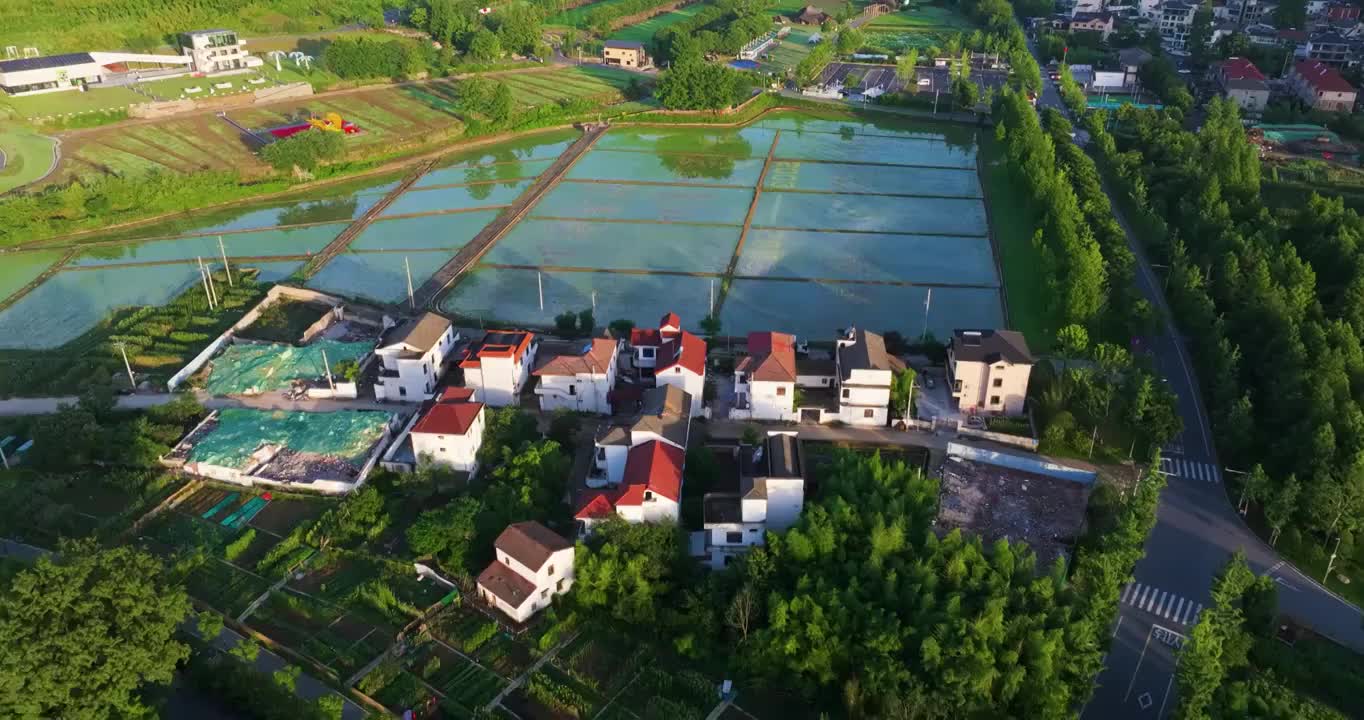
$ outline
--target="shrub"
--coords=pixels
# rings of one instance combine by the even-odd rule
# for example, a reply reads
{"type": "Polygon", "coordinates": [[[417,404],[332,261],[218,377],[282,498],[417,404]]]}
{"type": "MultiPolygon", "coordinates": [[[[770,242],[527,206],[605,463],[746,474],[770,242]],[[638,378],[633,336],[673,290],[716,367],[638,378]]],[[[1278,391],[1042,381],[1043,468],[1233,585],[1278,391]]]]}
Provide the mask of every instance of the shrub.
{"type": "Polygon", "coordinates": [[[277,170],[286,172],[296,168],[308,171],[314,170],[320,164],[338,159],[345,154],[344,136],[341,132],[318,130],[314,129],[302,132],[287,138],[266,145],[261,151],[262,158],[277,170]]]}
{"type": "Polygon", "coordinates": [[[254,540],[256,533],[255,528],[248,527],[244,530],[232,541],[225,546],[224,551],[224,556],[227,561],[231,562],[244,553],[254,540]]]}

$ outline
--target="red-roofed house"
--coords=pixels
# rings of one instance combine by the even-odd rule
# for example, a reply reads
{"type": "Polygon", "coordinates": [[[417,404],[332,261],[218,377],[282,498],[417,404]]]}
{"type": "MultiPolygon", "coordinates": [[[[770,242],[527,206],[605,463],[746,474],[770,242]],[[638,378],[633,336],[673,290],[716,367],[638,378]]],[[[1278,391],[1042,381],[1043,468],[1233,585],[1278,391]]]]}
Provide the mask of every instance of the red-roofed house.
{"type": "Polygon", "coordinates": [[[476,456],[482,442],[485,422],[484,404],[473,401],[474,393],[470,388],[445,388],[434,403],[415,423],[409,432],[417,466],[442,465],[458,471],[472,473],[476,468],[476,456]]]}
{"type": "MultiPolygon", "coordinates": [[[[630,338],[633,366],[644,375],[652,373],[658,385],[670,385],[678,387],[697,399],[702,398],[705,378],[706,343],[696,335],[681,329],[679,315],[670,312],[661,318],[659,327],[655,329],[632,329],[630,338]]],[[[702,414],[702,402],[693,402],[692,417],[702,414]]]]}
{"type": "Polygon", "coordinates": [[[538,363],[533,373],[540,381],[534,392],[539,398],[541,410],[546,412],[561,408],[576,411],[610,415],[612,411],[608,396],[615,385],[617,366],[618,341],[607,338],[596,338],[586,341],[543,345],[538,363]]]}
{"type": "Polygon", "coordinates": [[[533,334],[527,331],[488,331],[481,340],[467,349],[457,358],[464,375],[464,386],[474,390],[479,400],[493,407],[509,406],[518,404],[521,391],[528,379],[536,357],[538,345],[533,334]]]}
{"type": "Polygon", "coordinates": [[[734,377],[737,409],[749,408],[751,419],[789,421],[796,419],[794,400],[797,377],[794,335],[774,332],[751,332],[747,338],[747,349],[749,354],[736,363],[734,377]]]}
{"type": "Polygon", "coordinates": [[[623,484],[615,489],[596,492],[586,497],[575,516],[585,531],[616,513],[629,522],[677,522],[685,454],[683,449],[659,440],[654,440],[630,448],[627,456],[623,484]]]}
{"type": "Polygon", "coordinates": [[[1287,77],[1289,87],[1302,101],[1315,109],[1331,112],[1352,112],[1357,96],[1356,90],[1332,67],[1316,60],[1304,60],[1295,64],[1287,77]]]}
{"type": "Polygon", "coordinates": [[[1236,102],[1244,112],[1261,113],[1267,105],[1269,98],[1269,87],[1263,74],[1250,60],[1240,57],[1233,57],[1218,65],[1215,70],[1215,77],[1223,92],[1224,96],[1236,102]]]}

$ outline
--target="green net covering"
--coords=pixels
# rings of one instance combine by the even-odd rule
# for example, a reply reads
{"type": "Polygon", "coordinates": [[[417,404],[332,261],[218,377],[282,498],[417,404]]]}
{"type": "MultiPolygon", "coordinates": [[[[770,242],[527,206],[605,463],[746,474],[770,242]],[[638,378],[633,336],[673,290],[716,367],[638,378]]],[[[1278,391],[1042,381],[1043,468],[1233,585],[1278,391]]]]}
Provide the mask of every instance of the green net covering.
{"type": "Polygon", "coordinates": [[[250,464],[250,457],[262,444],[281,445],[295,452],[331,457],[357,465],[361,464],[368,451],[380,440],[390,413],[377,411],[299,412],[230,408],[219,411],[216,427],[199,441],[189,453],[189,461],[241,469],[250,464]]]}
{"type": "Polygon", "coordinates": [[[281,390],[288,388],[292,380],[322,378],[325,374],[323,358],[324,351],[335,377],[337,365],[348,360],[358,360],[373,349],[373,344],[364,342],[342,342],[323,339],[302,347],[279,344],[230,344],[221,355],[214,359],[206,390],[215,395],[224,395],[281,390]]]}
{"type": "Polygon", "coordinates": [[[1263,131],[1265,139],[1280,144],[1304,141],[1311,141],[1323,136],[1329,138],[1332,143],[1341,143],[1338,135],[1322,126],[1309,124],[1261,124],[1254,127],[1263,131]]]}

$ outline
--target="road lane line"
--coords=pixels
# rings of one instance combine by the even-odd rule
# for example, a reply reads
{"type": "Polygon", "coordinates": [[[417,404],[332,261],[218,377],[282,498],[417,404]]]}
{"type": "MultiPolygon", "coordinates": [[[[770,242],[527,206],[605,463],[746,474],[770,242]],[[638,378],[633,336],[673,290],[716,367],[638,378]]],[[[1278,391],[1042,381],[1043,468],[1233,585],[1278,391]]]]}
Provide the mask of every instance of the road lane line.
{"type": "Polygon", "coordinates": [[[1137,607],[1140,607],[1145,601],[1149,592],[1152,590],[1151,586],[1146,586],[1142,591],[1140,598],[1135,600],[1132,604],[1137,607]]]}
{"type": "Polygon", "coordinates": [[[1162,618],[1169,619],[1171,611],[1173,610],[1177,596],[1172,595],[1163,608],[1160,614],[1162,618]]]}
{"type": "Polygon", "coordinates": [[[1134,584],[1128,584],[1124,589],[1119,602],[1126,603],[1129,596],[1133,590],[1134,584]]]}
{"type": "Polygon", "coordinates": [[[1173,619],[1178,623],[1183,612],[1186,600],[1181,597],[1174,613],[1173,619]]]}
{"type": "Polygon", "coordinates": [[[1199,619],[1203,605],[1199,604],[1196,611],[1194,613],[1192,620],[1192,624],[1196,625],[1199,619]]]}
{"type": "Polygon", "coordinates": [[[1166,591],[1162,591],[1158,602],[1153,592],[1153,596],[1152,601],[1148,607],[1146,608],[1148,612],[1151,612],[1153,608],[1157,606],[1159,602],[1163,602],[1164,599],[1167,593],[1166,591]]]}

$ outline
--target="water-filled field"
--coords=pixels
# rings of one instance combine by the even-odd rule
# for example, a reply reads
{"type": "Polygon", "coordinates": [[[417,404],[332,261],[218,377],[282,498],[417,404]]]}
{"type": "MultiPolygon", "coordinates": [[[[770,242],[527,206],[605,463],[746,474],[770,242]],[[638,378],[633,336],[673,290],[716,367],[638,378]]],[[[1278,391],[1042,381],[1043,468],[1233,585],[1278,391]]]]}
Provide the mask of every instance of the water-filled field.
{"type": "Polygon", "coordinates": [[[34,280],[63,256],[63,251],[47,250],[0,255],[0,302],[10,295],[34,280]]]}
{"type": "Polygon", "coordinates": [[[345,223],[325,224],[224,234],[220,236],[200,236],[96,246],[82,252],[69,263],[75,266],[93,266],[181,261],[203,258],[207,261],[219,262],[224,249],[229,258],[309,255],[320,251],[345,227],[345,223]]]}

